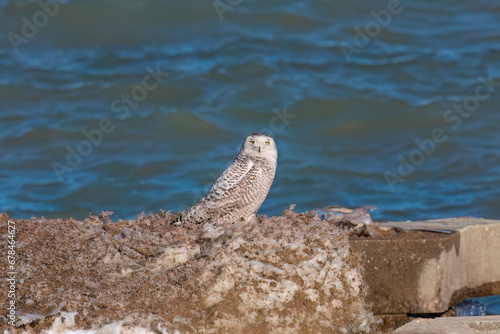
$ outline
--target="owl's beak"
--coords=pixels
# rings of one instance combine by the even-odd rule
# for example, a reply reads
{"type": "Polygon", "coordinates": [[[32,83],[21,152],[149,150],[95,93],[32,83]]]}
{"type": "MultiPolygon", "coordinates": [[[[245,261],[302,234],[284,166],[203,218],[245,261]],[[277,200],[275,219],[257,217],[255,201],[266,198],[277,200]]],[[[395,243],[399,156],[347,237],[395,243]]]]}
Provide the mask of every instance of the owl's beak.
{"type": "Polygon", "coordinates": [[[258,150],[259,154],[261,151],[261,147],[259,145],[258,150]]]}

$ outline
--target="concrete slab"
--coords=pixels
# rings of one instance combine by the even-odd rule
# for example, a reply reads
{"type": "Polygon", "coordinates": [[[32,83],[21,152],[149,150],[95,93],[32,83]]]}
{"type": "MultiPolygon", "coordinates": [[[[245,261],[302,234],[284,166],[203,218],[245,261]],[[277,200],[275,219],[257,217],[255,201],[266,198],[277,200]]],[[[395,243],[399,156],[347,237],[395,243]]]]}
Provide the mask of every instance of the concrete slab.
{"type": "Polygon", "coordinates": [[[417,229],[448,231],[452,233],[415,233],[416,237],[405,235],[400,238],[382,239],[351,239],[351,249],[365,254],[365,282],[368,287],[366,302],[376,315],[442,313],[465,298],[489,295],[500,294],[500,262],[497,257],[500,252],[500,221],[465,217],[413,222],[399,222],[377,223],[380,228],[396,227],[406,229],[417,229]]]}
{"type": "Polygon", "coordinates": [[[395,330],[393,333],[398,334],[413,334],[417,333],[422,334],[467,334],[472,333],[476,334],[481,333],[486,333],[490,334],[495,333],[500,333],[500,316],[489,316],[485,317],[449,317],[430,319],[416,319],[405,325],[395,330]]]}
{"type": "Polygon", "coordinates": [[[469,217],[456,217],[452,218],[438,219],[433,220],[415,221],[378,222],[374,224],[382,228],[386,228],[395,227],[411,229],[433,230],[454,231],[460,231],[465,229],[471,226],[486,225],[493,225],[500,224],[500,220],[495,220],[479,218],[469,217]]]}

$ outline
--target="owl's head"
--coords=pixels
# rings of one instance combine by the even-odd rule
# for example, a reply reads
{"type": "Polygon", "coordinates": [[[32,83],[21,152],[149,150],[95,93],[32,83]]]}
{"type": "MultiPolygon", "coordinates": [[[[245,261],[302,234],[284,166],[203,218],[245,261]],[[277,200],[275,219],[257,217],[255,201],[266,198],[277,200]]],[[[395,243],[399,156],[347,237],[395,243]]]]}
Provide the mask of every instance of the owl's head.
{"type": "Polygon", "coordinates": [[[241,149],[240,154],[256,157],[260,157],[276,161],[277,159],[277,149],[276,144],[274,140],[270,135],[263,133],[254,133],[246,137],[243,143],[241,149]]]}

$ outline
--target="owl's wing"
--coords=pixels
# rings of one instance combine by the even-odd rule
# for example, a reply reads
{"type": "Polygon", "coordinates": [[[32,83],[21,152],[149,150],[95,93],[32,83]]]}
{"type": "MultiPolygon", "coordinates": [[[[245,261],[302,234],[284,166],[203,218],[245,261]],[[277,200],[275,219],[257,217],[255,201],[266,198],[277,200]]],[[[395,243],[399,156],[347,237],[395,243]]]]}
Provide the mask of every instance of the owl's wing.
{"type": "Polygon", "coordinates": [[[238,156],[226,169],[212,185],[205,198],[208,202],[218,202],[222,200],[237,201],[241,199],[239,197],[247,184],[252,182],[260,172],[260,168],[250,159],[244,156],[238,156]]]}

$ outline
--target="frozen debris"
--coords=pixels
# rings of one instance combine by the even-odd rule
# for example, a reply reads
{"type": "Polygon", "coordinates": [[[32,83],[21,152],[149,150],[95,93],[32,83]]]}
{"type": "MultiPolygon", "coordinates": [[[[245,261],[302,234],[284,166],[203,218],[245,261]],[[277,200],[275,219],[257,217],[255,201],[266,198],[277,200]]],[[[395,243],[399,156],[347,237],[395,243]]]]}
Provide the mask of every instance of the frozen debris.
{"type": "Polygon", "coordinates": [[[52,310],[45,315],[32,313],[22,314],[17,315],[18,320],[16,323],[16,327],[19,327],[43,320],[44,319],[51,316],[56,315],[60,313],[62,307],[66,305],[66,300],[64,300],[60,302],[60,303],[57,307],[52,310]]]}
{"type": "Polygon", "coordinates": [[[166,248],[163,254],[156,260],[155,265],[151,270],[154,274],[162,271],[166,271],[170,270],[191,260],[196,256],[200,255],[200,246],[196,244],[192,245],[185,245],[174,247],[170,247],[166,248]]]}
{"type": "Polygon", "coordinates": [[[370,236],[375,238],[380,234],[380,229],[374,225],[369,212],[378,208],[374,205],[353,209],[337,206],[329,206],[322,210],[316,210],[321,215],[322,219],[334,222],[348,228],[350,231],[350,235],[361,236],[370,236]]]}
{"type": "Polygon", "coordinates": [[[201,239],[212,240],[216,239],[222,235],[226,232],[226,230],[224,226],[218,226],[209,222],[208,222],[204,224],[204,228],[203,232],[201,236],[201,239]]]}
{"type": "Polygon", "coordinates": [[[47,316],[51,316],[60,313],[61,309],[66,305],[67,301],[66,300],[62,300],[57,307],[48,313],[47,312],[47,316]]]}
{"type": "Polygon", "coordinates": [[[292,206],[279,217],[259,217],[260,221],[234,225],[215,238],[204,238],[205,226],[187,222],[178,227],[170,225],[177,215],[168,212],[146,215],[134,220],[108,223],[93,215],[83,221],[39,219],[17,221],[20,227],[17,239],[25,244],[19,254],[19,276],[23,276],[23,297],[31,299],[30,303],[18,302],[18,309],[21,313],[42,315],[35,325],[26,323],[20,330],[45,330],[47,334],[132,333],[297,333],[306,334],[337,333],[378,333],[379,321],[364,307],[365,288],[362,278],[363,272],[360,255],[350,252],[348,231],[337,224],[327,224],[317,212],[295,213],[292,206]],[[54,300],[66,300],[66,309],[78,311],[78,317],[56,308],[61,315],[55,318],[43,316],[56,311],[42,306],[52,304],[54,300]]]}
{"type": "Polygon", "coordinates": [[[112,211],[104,211],[99,214],[99,220],[100,218],[102,222],[106,223],[110,223],[113,221],[108,217],[114,214],[114,212],[112,211]]]}
{"type": "Polygon", "coordinates": [[[67,312],[61,311],[61,316],[64,320],[65,324],[70,328],[73,328],[75,325],[75,317],[78,313],[75,311],[71,312],[67,312]]]}
{"type": "Polygon", "coordinates": [[[89,330],[81,329],[74,329],[74,323],[63,322],[62,319],[66,319],[64,315],[62,315],[56,318],[55,318],[49,330],[42,330],[40,334],[113,334],[140,333],[149,334],[153,332],[146,329],[138,328],[134,328],[126,331],[122,330],[122,326],[125,320],[116,321],[98,328],[88,329],[89,330]]]}
{"type": "Polygon", "coordinates": [[[359,208],[353,209],[337,206],[329,206],[320,211],[324,212],[325,219],[329,220],[333,220],[339,222],[347,221],[354,225],[363,224],[372,224],[373,222],[369,213],[369,212],[377,209],[377,207],[372,205],[359,208]]]}
{"type": "Polygon", "coordinates": [[[16,317],[18,317],[18,321],[16,323],[16,327],[20,327],[38,321],[45,319],[46,317],[45,315],[37,314],[33,314],[27,313],[29,314],[21,314],[16,317]]]}

